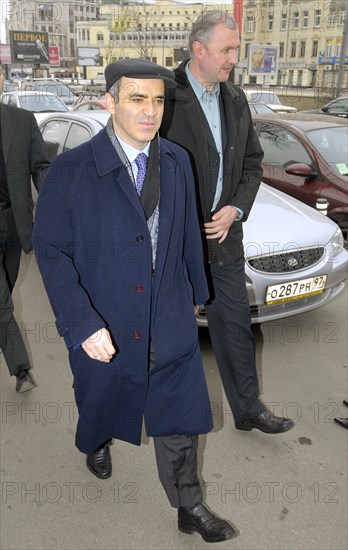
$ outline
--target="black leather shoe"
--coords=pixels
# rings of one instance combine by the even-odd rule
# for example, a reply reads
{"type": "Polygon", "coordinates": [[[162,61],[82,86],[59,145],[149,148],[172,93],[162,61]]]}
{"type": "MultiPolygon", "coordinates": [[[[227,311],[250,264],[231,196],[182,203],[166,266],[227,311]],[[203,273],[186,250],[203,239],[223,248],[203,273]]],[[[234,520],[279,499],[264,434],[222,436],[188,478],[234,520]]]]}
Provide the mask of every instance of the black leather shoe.
{"type": "Polygon", "coordinates": [[[347,429],[348,429],[348,418],[334,418],[334,421],[342,426],[347,429]]]}
{"type": "Polygon", "coordinates": [[[110,444],[109,442],[99,450],[93,453],[87,454],[86,463],[89,470],[97,477],[101,479],[106,479],[112,476],[112,466],[110,450],[110,444]]]}
{"type": "Polygon", "coordinates": [[[274,415],[270,411],[266,410],[255,417],[249,419],[241,420],[235,422],[235,427],[239,430],[249,431],[255,428],[260,430],[265,433],[274,434],[282,433],[287,431],[294,427],[294,422],[290,419],[282,417],[278,417],[274,415]]]}
{"type": "Polygon", "coordinates": [[[201,535],[204,541],[212,543],[226,541],[238,535],[234,528],[226,521],[213,514],[201,503],[200,503],[191,508],[183,507],[178,508],[178,527],[180,531],[186,534],[192,534],[196,532],[201,535]]]}
{"type": "Polygon", "coordinates": [[[22,393],[31,390],[37,385],[32,376],[29,370],[23,370],[21,371],[16,376],[16,392],[18,393],[22,393]]]}

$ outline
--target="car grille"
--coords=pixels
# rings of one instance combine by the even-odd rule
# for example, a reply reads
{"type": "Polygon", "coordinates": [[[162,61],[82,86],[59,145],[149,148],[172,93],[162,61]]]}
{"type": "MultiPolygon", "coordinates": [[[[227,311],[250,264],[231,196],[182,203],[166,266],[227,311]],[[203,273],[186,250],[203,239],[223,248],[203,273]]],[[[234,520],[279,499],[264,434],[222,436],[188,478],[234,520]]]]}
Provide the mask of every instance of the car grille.
{"type": "Polygon", "coordinates": [[[263,272],[276,273],[283,273],[292,272],[304,269],[318,262],[323,257],[324,251],[324,247],[317,247],[276,254],[259,256],[248,259],[247,262],[252,269],[263,272]]]}

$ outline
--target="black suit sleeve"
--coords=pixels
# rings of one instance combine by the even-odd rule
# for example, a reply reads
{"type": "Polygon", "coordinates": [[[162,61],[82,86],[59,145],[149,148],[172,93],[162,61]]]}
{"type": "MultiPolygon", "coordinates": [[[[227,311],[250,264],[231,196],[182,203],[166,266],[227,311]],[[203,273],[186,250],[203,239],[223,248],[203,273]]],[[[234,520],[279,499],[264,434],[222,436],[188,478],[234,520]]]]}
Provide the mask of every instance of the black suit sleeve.
{"type": "Polygon", "coordinates": [[[34,115],[31,115],[30,138],[30,172],[35,186],[38,192],[40,190],[44,177],[47,171],[49,166],[49,162],[46,156],[45,145],[37,123],[34,115]]]}

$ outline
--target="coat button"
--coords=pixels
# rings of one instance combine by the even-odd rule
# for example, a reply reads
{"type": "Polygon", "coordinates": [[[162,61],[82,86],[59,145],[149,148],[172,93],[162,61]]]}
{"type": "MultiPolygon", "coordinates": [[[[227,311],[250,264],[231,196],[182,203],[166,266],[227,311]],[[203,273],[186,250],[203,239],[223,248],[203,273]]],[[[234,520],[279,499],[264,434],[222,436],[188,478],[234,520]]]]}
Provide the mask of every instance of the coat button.
{"type": "Polygon", "coordinates": [[[132,334],[132,339],[137,340],[139,340],[141,336],[141,333],[137,331],[134,331],[132,334]]]}
{"type": "Polygon", "coordinates": [[[139,293],[143,292],[144,288],[144,286],[139,284],[137,285],[136,285],[135,289],[137,293],[139,293]]]}
{"type": "Polygon", "coordinates": [[[136,241],[140,242],[144,240],[144,236],[140,234],[141,235],[137,235],[136,237],[136,241]]]}

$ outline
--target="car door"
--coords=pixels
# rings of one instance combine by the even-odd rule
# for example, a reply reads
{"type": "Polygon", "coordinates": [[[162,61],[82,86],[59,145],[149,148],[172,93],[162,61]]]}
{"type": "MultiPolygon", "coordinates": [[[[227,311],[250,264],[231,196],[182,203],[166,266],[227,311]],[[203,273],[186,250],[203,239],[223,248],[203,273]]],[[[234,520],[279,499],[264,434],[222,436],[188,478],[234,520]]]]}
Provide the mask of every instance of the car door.
{"type": "Polygon", "coordinates": [[[314,207],[315,207],[317,197],[320,192],[321,184],[318,168],[315,161],[308,150],[301,141],[298,136],[291,131],[280,126],[270,123],[258,123],[256,128],[260,142],[264,152],[263,167],[263,181],[268,184],[314,207]],[[296,163],[307,164],[317,176],[312,178],[289,174],[285,171],[289,166],[296,163]]]}

